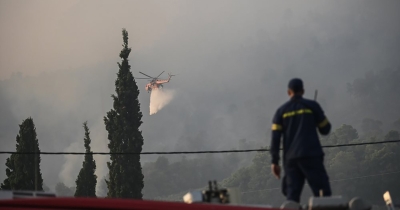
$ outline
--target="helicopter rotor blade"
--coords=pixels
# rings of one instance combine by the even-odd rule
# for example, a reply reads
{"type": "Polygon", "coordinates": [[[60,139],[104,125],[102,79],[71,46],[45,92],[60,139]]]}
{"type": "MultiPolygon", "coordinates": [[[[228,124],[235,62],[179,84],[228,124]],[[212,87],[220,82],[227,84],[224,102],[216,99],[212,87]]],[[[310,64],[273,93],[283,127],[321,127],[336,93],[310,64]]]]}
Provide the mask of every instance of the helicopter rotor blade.
{"type": "Polygon", "coordinates": [[[149,78],[134,78],[137,79],[151,79],[149,78]]]}
{"type": "Polygon", "coordinates": [[[161,73],[162,75],[165,71],[161,72],[156,78],[159,78],[157,77],[161,76],[161,73]]]}
{"type": "Polygon", "coordinates": [[[150,78],[154,78],[150,76],[149,75],[145,74],[144,73],[139,71],[139,73],[140,73],[150,78]]]}

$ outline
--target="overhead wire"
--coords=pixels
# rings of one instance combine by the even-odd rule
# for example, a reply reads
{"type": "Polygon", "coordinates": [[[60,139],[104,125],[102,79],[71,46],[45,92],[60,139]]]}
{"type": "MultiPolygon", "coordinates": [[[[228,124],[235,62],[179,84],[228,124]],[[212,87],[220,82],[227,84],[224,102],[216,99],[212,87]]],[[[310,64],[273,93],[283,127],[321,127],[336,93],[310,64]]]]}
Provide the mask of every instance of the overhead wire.
{"type": "MultiPolygon", "coordinates": [[[[187,151],[165,152],[140,152],[142,153],[128,152],[115,153],[107,152],[93,152],[89,153],[81,152],[41,152],[37,153],[33,152],[18,152],[4,151],[0,151],[0,154],[32,154],[55,155],[84,155],[88,154],[99,155],[146,155],[161,154],[165,155],[174,154],[199,154],[222,153],[234,153],[257,152],[265,152],[271,150],[267,148],[265,149],[258,149],[236,150],[226,150],[204,151],[187,151]]],[[[330,148],[347,147],[367,145],[373,145],[391,143],[399,143],[400,140],[388,140],[386,141],[366,142],[345,144],[329,145],[323,145],[322,148],[330,148]]],[[[400,171],[393,171],[395,172],[390,172],[370,175],[354,177],[342,179],[330,180],[330,182],[336,182],[350,180],[366,178],[384,175],[387,175],[400,173],[400,171]]],[[[251,191],[241,192],[242,194],[272,190],[277,190],[282,189],[278,187],[276,188],[271,188],[251,191]]],[[[282,150],[282,148],[279,149],[282,150]]]]}
{"type": "MultiPolygon", "coordinates": [[[[97,155],[160,155],[183,154],[201,154],[224,153],[235,153],[258,152],[265,152],[270,151],[269,147],[264,149],[255,149],[233,150],[216,150],[212,151],[208,150],[202,151],[190,151],[156,152],[92,152],[88,153],[84,152],[37,152],[39,153],[33,152],[20,152],[4,151],[0,151],[0,154],[30,154],[53,155],[84,155],[88,154],[97,155]]],[[[365,142],[345,144],[329,145],[324,145],[321,147],[326,148],[350,147],[352,146],[373,145],[380,144],[395,143],[399,143],[400,140],[386,140],[388,141],[365,142]]],[[[282,148],[279,149],[282,150],[282,148]]]]}

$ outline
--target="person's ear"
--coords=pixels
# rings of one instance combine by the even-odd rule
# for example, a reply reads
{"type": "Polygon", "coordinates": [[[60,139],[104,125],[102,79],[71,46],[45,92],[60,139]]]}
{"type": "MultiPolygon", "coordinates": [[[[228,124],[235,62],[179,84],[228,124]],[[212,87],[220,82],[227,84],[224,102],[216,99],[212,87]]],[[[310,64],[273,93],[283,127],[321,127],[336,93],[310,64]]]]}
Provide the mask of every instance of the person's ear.
{"type": "Polygon", "coordinates": [[[292,97],[294,94],[293,90],[289,89],[288,90],[287,92],[290,97],[292,97]]]}

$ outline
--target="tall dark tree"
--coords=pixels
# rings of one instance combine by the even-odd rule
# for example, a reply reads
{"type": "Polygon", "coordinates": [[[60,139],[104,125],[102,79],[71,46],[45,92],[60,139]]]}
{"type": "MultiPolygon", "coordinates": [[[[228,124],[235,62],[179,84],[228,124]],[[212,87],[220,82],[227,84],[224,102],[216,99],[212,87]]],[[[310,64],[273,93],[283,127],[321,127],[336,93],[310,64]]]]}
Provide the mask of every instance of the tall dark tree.
{"type": "Polygon", "coordinates": [[[40,171],[40,151],[35,126],[32,118],[28,118],[23,121],[20,127],[19,133],[16,138],[17,143],[16,146],[16,152],[25,153],[34,153],[32,154],[12,154],[6,161],[6,167],[7,165],[6,174],[7,177],[1,185],[1,189],[14,190],[36,190],[43,191],[43,182],[42,175],[40,171]]]}
{"type": "MultiPolygon", "coordinates": [[[[108,136],[109,142],[108,146],[111,153],[123,153],[128,152],[138,153],[142,152],[143,140],[142,134],[139,128],[142,123],[141,119],[142,115],[138,99],[139,91],[137,85],[131,72],[128,57],[131,51],[128,45],[128,32],[124,29],[122,30],[123,40],[123,48],[119,56],[121,57],[123,63],[118,63],[119,70],[115,84],[116,88],[116,95],[111,95],[114,101],[113,108],[109,111],[104,119],[108,136]]],[[[140,161],[140,155],[115,155],[110,156],[111,161],[107,163],[109,170],[109,180],[107,180],[108,192],[108,197],[129,198],[142,199],[143,178],[142,169],[140,161]]]]}
{"type": "Polygon", "coordinates": [[[76,187],[75,196],[78,197],[96,197],[96,192],[97,176],[95,175],[96,165],[94,158],[93,160],[93,155],[91,151],[90,144],[91,143],[90,134],[89,128],[87,127],[87,123],[86,121],[83,125],[85,131],[84,144],[86,152],[85,157],[82,168],[80,171],[76,181],[76,187]]]}

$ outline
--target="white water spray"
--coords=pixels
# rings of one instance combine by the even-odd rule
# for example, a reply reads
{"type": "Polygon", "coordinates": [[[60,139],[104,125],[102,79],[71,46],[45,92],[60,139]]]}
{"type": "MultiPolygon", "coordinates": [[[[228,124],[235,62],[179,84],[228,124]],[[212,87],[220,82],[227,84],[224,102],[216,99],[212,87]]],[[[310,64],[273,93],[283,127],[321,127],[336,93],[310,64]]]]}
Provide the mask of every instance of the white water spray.
{"type": "Polygon", "coordinates": [[[172,99],[173,99],[175,95],[175,91],[174,90],[158,89],[154,89],[156,90],[152,90],[150,96],[150,115],[152,115],[158,112],[159,111],[168,104],[169,104],[172,99]]]}

